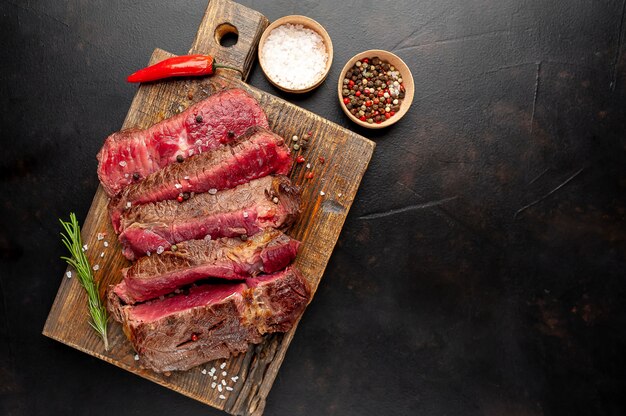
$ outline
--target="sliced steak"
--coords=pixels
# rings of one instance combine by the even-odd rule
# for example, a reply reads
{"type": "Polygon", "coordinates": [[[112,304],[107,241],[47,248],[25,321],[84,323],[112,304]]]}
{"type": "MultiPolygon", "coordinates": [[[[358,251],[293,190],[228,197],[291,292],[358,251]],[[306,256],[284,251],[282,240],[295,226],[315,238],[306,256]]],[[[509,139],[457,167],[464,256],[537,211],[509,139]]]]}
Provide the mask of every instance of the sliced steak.
{"type": "Polygon", "coordinates": [[[226,190],[199,194],[181,203],[171,200],[135,206],[124,212],[121,219],[121,232],[119,239],[123,247],[123,254],[130,260],[156,252],[160,253],[170,249],[171,245],[184,241],[202,239],[208,236],[212,238],[228,237],[251,236],[266,228],[283,228],[291,225],[299,213],[300,201],[300,191],[284,176],[268,176],[226,190]]]}
{"type": "Polygon", "coordinates": [[[109,290],[108,306],[112,316],[122,324],[125,333],[140,357],[140,364],[157,372],[185,370],[209,361],[246,351],[250,343],[261,343],[263,334],[288,331],[301,315],[310,299],[310,289],[307,282],[295,267],[291,266],[285,270],[271,275],[265,275],[249,279],[243,283],[208,284],[190,288],[188,292],[134,306],[123,305],[113,290],[109,290]]]}
{"type": "Polygon", "coordinates": [[[289,149],[281,137],[261,127],[256,127],[250,129],[234,142],[209,152],[189,158],[182,163],[172,164],[148,176],[145,180],[127,187],[117,196],[110,200],[109,209],[114,229],[119,232],[120,216],[124,208],[134,205],[173,199],[184,193],[198,193],[231,188],[254,179],[273,174],[288,174],[293,164],[289,149]]]}
{"type": "Polygon", "coordinates": [[[166,251],[161,254],[141,258],[130,267],[122,269],[123,281],[114,287],[115,293],[127,304],[133,304],[155,298],[172,292],[176,289],[206,278],[214,278],[240,280],[258,275],[260,273],[273,273],[283,269],[292,262],[296,255],[300,243],[275,229],[266,229],[244,241],[239,238],[223,238],[216,240],[193,240],[177,244],[176,251],[166,251]]]}
{"type": "Polygon", "coordinates": [[[240,89],[232,89],[217,93],[193,105],[183,112],[160,122],[144,130],[132,129],[117,132],[109,136],[97,156],[98,162],[98,175],[105,190],[109,196],[113,196],[126,186],[141,179],[175,161],[179,155],[185,158],[197,153],[217,148],[221,144],[231,141],[252,126],[268,127],[267,118],[255,99],[240,89]]]}

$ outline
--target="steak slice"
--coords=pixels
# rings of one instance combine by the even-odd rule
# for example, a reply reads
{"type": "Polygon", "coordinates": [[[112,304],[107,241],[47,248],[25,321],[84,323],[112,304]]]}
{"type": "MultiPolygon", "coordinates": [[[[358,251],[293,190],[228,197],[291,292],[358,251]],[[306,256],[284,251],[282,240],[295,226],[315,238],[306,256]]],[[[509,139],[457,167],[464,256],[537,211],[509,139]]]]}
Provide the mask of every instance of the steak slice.
{"type": "Polygon", "coordinates": [[[124,305],[112,289],[108,294],[108,307],[113,317],[121,323],[124,331],[140,358],[140,364],[157,372],[185,370],[212,360],[223,358],[246,351],[250,343],[261,343],[263,334],[288,331],[302,314],[311,296],[310,288],[307,282],[293,265],[282,272],[249,279],[244,283],[207,284],[191,288],[188,292],[134,306],[124,305]]]}
{"type": "Polygon", "coordinates": [[[300,243],[275,229],[266,229],[243,242],[240,238],[223,238],[216,240],[193,240],[177,244],[177,251],[166,251],[161,254],[141,258],[130,267],[122,269],[123,281],[114,287],[115,293],[127,304],[133,304],[155,298],[172,292],[176,289],[200,280],[211,277],[226,279],[240,280],[262,273],[274,273],[288,266],[296,256],[300,243]]]}
{"type": "Polygon", "coordinates": [[[122,233],[118,236],[123,248],[122,253],[130,260],[155,252],[159,253],[170,249],[171,245],[184,241],[202,239],[208,236],[212,238],[227,237],[251,236],[266,228],[283,228],[292,224],[299,212],[300,206],[300,191],[284,176],[267,176],[241,185],[235,188],[212,193],[199,194],[181,203],[171,200],[135,206],[124,212],[121,221],[122,233]]]}
{"type": "Polygon", "coordinates": [[[214,149],[242,134],[252,126],[268,127],[267,118],[256,100],[241,89],[230,89],[212,95],[206,99],[191,106],[183,112],[143,130],[131,129],[114,133],[107,138],[97,156],[98,162],[98,175],[107,195],[112,196],[128,185],[144,178],[167,165],[176,161],[178,155],[186,157],[205,151],[214,149]]]}
{"type": "Polygon", "coordinates": [[[181,163],[174,163],[150,175],[143,181],[128,186],[117,196],[110,200],[109,209],[114,229],[119,232],[120,216],[125,207],[177,198],[183,192],[203,193],[213,189],[218,190],[231,188],[254,179],[273,174],[288,174],[293,164],[289,149],[283,138],[261,127],[256,127],[250,129],[234,142],[210,152],[192,157],[181,163]]]}

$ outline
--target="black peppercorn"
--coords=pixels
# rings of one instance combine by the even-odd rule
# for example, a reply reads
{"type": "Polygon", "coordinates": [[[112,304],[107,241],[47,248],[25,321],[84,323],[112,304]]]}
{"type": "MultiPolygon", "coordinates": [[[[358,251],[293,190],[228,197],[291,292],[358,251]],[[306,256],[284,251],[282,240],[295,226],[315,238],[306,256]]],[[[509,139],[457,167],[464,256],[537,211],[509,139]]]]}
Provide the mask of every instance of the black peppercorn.
{"type": "Polygon", "coordinates": [[[184,159],[183,155],[180,154],[176,156],[176,160],[178,163],[182,163],[184,160],[184,159]]]}
{"type": "Polygon", "coordinates": [[[134,172],[136,173],[133,173],[133,180],[138,181],[140,178],[140,176],[138,172],[134,172]]]}
{"type": "Polygon", "coordinates": [[[195,119],[197,123],[201,123],[203,121],[203,117],[201,115],[197,115],[195,119]]]}

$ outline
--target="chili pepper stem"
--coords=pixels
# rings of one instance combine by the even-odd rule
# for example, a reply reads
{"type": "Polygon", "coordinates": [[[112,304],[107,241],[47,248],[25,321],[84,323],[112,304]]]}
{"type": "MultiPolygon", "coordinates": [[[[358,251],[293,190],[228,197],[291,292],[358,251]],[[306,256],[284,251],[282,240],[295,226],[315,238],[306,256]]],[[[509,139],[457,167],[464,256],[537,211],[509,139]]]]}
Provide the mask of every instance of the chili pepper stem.
{"type": "Polygon", "coordinates": [[[213,68],[214,67],[216,69],[220,68],[224,69],[228,69],[240,72],[240,70],[236,68],[230,66],[219,64],[214,64],[213,68]]]}

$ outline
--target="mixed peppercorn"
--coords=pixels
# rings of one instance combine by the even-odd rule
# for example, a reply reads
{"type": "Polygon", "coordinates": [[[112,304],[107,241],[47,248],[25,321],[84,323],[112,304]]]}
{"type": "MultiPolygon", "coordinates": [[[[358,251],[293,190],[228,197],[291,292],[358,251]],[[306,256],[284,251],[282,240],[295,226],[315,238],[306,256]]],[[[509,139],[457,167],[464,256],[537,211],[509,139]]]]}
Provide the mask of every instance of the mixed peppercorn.
{"type": "Polygon", "coordinates": [[[356,62],[354,66],[347,71],[343,80],[343,87],[342,91],[343,103],[351,114],[363,122],[379,124],[392,117],[399,111],[401,103],[405,95],[405,90],[400,72],[392,65],[376,57],[370,58],[364,58],[356,62]]]}

